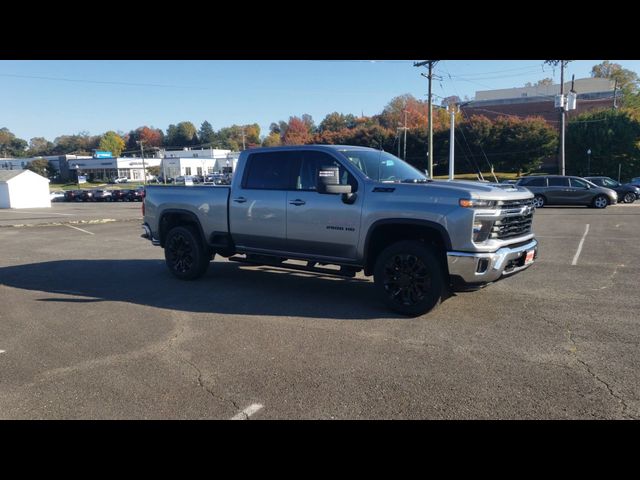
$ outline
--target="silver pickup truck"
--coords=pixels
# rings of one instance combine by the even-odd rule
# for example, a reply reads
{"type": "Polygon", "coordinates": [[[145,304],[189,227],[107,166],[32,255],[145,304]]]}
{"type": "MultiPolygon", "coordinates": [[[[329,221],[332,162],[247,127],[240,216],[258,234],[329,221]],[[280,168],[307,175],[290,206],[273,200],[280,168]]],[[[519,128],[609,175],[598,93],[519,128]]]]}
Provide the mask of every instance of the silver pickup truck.
{"type": "Polygon", "coordinates": [[[380,296],[392,310],[411,316],[421,315],[433,309],[449,291],[474,290],[528,268],[537,256],[537,242],[532,231],[533,195],[523,187],[463,181],[433,181],[407,163],[384,151],[354,146],[314,145],[255,149],[242,151],[230,186],[148,186],[144,203],[143,237],[164,248],[167,267],[177,278],[191,280],[203,275],[216,254],[234,261],[352,277],[362,270],[366,276],[372,275],[380,296]]]}

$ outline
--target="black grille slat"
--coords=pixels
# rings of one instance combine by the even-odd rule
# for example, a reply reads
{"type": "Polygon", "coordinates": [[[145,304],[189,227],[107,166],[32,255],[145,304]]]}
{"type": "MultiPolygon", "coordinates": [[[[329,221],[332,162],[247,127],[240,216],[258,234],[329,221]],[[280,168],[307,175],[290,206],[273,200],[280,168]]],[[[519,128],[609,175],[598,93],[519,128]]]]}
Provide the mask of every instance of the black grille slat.
{"type": "Polygon", "coordinates": [[[524,200],[520,200],[498,201],[498,207],[502,209],[518,209],[524,206],[533,206],[533,199],[522,199],[524,200]]]}
{"type": "Polygon", "coordinates": [[[492,228],[491,238],[504,239],[522,235],[530,232],[533,218],[533,214],[531,213],[527,215],[522,215],[505,217],[495,222],[492,228]]]}

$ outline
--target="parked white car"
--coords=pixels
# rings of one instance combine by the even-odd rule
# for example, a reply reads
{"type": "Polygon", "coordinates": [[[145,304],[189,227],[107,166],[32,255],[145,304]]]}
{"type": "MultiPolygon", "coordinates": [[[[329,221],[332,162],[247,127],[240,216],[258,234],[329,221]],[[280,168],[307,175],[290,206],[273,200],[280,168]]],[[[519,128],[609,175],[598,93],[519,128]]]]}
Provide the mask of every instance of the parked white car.
{"type": "Polygon", "coordinates": [[[50,201],[54,202],[63,201],[64,201],[65,197],[65,192],[63,191],[52,191],[54,192],[50,192],[50,201]]]}
{"type": "Polygon", "coordinates": [[[114,180],[115,183],[126,183],[130,180],[126,177],[119,177],[114,180]]]}

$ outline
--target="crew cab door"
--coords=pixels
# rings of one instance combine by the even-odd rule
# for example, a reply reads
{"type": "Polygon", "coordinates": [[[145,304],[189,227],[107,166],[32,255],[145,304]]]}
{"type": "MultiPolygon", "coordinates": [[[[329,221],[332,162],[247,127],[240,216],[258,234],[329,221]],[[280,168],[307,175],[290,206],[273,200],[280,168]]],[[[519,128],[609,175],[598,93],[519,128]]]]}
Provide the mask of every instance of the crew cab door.
{"type": "Polygon", "coordinates": [[[363,187],[359,188],[358,181],[338,160],[326,152],[316,151],[299,151],[292,166],[293,188],[287,193],[287,251],[313,257],[329,257],[350,260],[356,260],[363,200],[363,187]],[[324,194],[316,192],[316,180],[319,170],[325,167],[338,167],[339,171],[340,185],[352,185],[352,190],[355,194],[346,202],[342,194],[324,194]]]}
{"type": "Polygon", "coordinates": [[[291,152],[280,151],[249,154],[243,173],[243,178],[232,187],[229,203],[229,213],[230,231],[237,248],[241,249],[276,250],[286,250],[286,212],[287,190],[290,185],[291,152]]]}

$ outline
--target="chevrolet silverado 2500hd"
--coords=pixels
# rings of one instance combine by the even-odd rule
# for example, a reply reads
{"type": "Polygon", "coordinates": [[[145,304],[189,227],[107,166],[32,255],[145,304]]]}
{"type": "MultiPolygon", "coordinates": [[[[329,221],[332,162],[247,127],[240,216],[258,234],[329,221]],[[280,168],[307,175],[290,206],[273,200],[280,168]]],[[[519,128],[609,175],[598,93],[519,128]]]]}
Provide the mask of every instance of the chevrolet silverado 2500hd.
{"type": "Polygon", "coordinates": [[[164,248],[166,264],[175,277],[190,280],[202,276],[216,254],[236,261],[352,277],[358,272],[374,276],[375,287],[391,309],[409,316],[422,315],[438,305],[447,291],[476,289],[529,268],[537,255],[537,241],[532,231],[533,194],[523,187],[463,181],[433,181],[407,163],[384,151],[354,146],[313,145],[245,150],[241,154],[230,186],[148,186],[144,203],[143,237],[164,248]]]}

